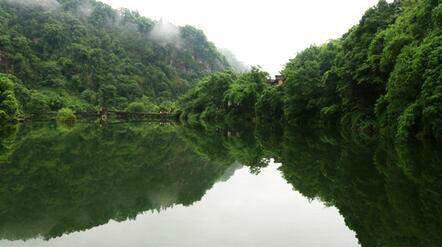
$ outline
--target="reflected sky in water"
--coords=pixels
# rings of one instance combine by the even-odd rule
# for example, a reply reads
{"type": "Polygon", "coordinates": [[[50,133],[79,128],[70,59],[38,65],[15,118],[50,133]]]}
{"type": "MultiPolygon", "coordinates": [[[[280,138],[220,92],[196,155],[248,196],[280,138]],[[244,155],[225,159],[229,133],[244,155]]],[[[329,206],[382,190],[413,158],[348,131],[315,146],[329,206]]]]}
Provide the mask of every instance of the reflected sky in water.
{"type": "Polygon", "coordinates": [[[314,132],[274,126],[262,128],[234,128],[227,126],[205,129],[169,124],[120,124],[103,127],[93,124],[80,124],[68,127],[55,125],[42,124],[38,125],[23,125],[0,131],[0,246],[35,247],[118,247],[122,246],[189,247],[257,247],[328,246],[332,247],[375,246],[395,247],[404,246],[439,246],[442,241],[442,152],[436,144],[421,141],[398,146],[386,136],[380,138],[366,139],[332,131],[314,132]]]}
{"type": "Polygon", "coordinates": [[[36,247],[62,246],[67,247],[90,246],[98,247],[143,246],[171,247],[175,246],[186,247],[214,247],[229,246],[258,247],[262,246],[283,247],[295,246],[300,247],[320,246],[341,247],[348,247],[359,246],[354,232],[347,228],[342,217],[335,207],[326,207],[323,203],[316,200],[310,201],[297,192],[293,190],[291,185],[286,182],[278,169],[279,164],[272,162],[257,175],[251,174],[248,168],[238,167],[234,174],[226,181],[217,183],[205,195],[202,199],[187,207],[179,205],[157,212],[146,212],[137,216],[135,220],[128,220],[121,222],[111,221],[104,225],[96,227],[86,231],[73,233],[47,241],[37,239],[25,241],[0,241],[0,246],[25,247],[31,246],[36,247]]]}

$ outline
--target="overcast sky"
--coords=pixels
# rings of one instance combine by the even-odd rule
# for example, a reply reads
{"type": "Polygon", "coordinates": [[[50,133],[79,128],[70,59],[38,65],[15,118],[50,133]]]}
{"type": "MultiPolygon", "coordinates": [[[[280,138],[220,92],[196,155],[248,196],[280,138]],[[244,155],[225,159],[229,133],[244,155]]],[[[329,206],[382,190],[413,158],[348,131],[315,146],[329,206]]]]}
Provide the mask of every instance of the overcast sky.
{"type": "Polygon", "coordinates": [[[123,7],[138,11],[143,15],[157,20],[162,19],[178,25],[190,24],[204,30],[209,40],[215,43],[217,47],[230,49],[242,62],[251,65],[260,65],[273,75],[281,70],[284,64],[298,52],[312,44],[320,44],[332,39],[338,38],[359,21],[365,10],[376,4],[378,0],[221,0],[142,0],[101,0],[117,8],[123,7]]]}

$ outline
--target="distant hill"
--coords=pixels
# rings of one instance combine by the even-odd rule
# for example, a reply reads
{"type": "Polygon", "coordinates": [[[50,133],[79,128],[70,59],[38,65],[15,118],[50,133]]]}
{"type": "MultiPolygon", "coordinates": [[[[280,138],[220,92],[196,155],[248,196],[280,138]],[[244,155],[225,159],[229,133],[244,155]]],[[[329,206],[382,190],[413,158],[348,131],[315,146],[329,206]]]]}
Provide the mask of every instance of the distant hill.
{"type": "Polygon", "coordinates": [[[13,83],[20,111],[25,112],[51,110],[55,111],[63,107],[69,107],[75,109],[91,109],[100,105],[105,105],[116,108],[125,108],[131,102],[137,101],[158,103],[166,101],[172,101],[192,86],[192,82],[211,72],[231,68],[226,59],[206,37],[202,31],[190,26],[181,27],[143,17],[139,13],[124,9],[116,10],[103,3],[93,0],[0,0],[0,72],[4,74],[1,80],[8,80],[7,84],[13,83]]]}
{"type": "Polygon", "coordinates": [[[221,54],[224,55],[230,65],[231,65],[232,69],[238,72],[245,72],[251,69],[250,66],[247,65],[241,61],[236,57],[234,53],[227,49],[222,49],[224,48],[220,49],[221,54]]]}

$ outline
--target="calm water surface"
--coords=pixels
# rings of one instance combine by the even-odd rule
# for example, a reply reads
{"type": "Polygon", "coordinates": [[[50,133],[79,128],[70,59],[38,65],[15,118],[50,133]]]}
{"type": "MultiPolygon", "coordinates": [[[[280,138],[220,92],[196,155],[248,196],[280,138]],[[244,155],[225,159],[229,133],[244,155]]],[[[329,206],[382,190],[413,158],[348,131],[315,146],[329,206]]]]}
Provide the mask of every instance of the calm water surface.
{"type": "Polygon", "coordinates": [[[218,183],[198,202],[186,207],[180,205],[157,212],[148,212],[139,214],[135,220],[129,220],[121,222],[111,221],[105,225],[93,228],[87,231],[70,234],[46,242],[42,240],[16,241],[11,242],[7,241],[0,242],[3,246],[117,246],[256,246],[358,246],[354,233],[346,227],[342,217],[334,207],[325,207],[323,203],[316,201],[310,202],[297,192],[293,191],[291,186],[284,181],[277,169],[278,165],[273,164],[258,175],[251,175],[247,168],[238,168],[232,177],[225,182],[218,183]]]}
{"type": "Polygon", "coordinates": [[[146,124],[126,124],[103,127],[92,124],[80,124],[72,127],[43,124],[18,127],[0,131],[0,246],[99,246],[107,247],[132,246],[197,247],[237,246],[250,247],[271,246],[275,247],[304,246],[434,246],[440,241],[441,221],[441,162],[440,150],[420,145],[400,148],[391,146],[387,141],[353,141],[339,135],[327,133],[312,135],[306,133],[257,129],[239,130],[225,129],[199,130],[170,125],[146,124]]]}

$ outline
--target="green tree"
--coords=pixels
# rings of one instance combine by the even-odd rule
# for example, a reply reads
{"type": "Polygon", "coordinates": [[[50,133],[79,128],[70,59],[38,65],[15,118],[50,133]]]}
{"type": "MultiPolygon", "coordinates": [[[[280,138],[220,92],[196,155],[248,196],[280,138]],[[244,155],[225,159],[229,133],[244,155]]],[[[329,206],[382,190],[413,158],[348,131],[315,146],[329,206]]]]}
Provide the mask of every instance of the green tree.
{"type": "Polygon", "coordinates": [[[59,110],[57,114],[57,121],[64,123],[72,123],[76,121],[76,116],[74,112],[71,109],[67,108],[63,108],[59,110]]]}
{"type": "Polygon", "coordinates": [[[280,87],[267,87],[259,97],[258,101],[256,102],[255,109],[257,119],[261,122],[269,122],[282,121],[284,118],[284,90],[280,87]]]}
{"type": "Polygon", "coordinates": [[[223,112],[225,112],[227,107],[224,100],[224,94],[228,89],[230,84],[235,80],[236,76],[230,72],[218,72],[220,73],[215,73],[208,76],[199,81],[190,91],[180,98],[179,102],[180,110],[184,118],[188,117],[192,114],[195,118],[199,118],[200,115],[204,113],[206,120],[214,120],[223,118],[223,112]]]}
{"type": "Polygon", "coordinates": [[[49,102],[49,100],[47,96],[40,92],[36,91],[31,91],[29,101],[26,103],[25,108],[27,112],[32,113],[45,113],[49,111],[50,111],[49,102]]]}
{"type": "Polygon", "coordinates": [[[10,121],[15,119],[17,116],[19,112],[19,104],[15,96],[14,87],[14,82],[11,80],[11,76],[9,75],[4,74],[0,74],[0,122],[10,121]]]}
{"type": "MultiPolygon", "coordinates": [[[[51,98],[56,94],[60,97],[71,99],[65,101],[63,107],[76,108],[80,105],[84,108],[96,108],[103,103],[112,108],[125,109],[129,102],[140,101],[144,95],[150,97],[156,105],[164,101],[174,101],[188,90],[195,82],[209,73],[229,69],[230,66],[202,31],[190,26],[180,27],[169,25],[176,35],[175,39],[164,42],[153,37],[154,28],[164,24],[142,16],[136,12],[125,9],[116,10],[105,4],[95,0],[59,0],[59,5],[56,11],[37,6],[32,8],[10,1],[0,1],[0,72],[12,74],[18,78],[27,89],[39,92],[51,98]],[[85,14],[85,6],[91,11],[85,14]]],[[[19,101],[25,112],[32,108],[27,101],[19,101]]]]}
{"type": "Polygon", "coordinates": [[[301,52],[284,67],[283,74],[285,78],[284,89],[285,94],[284,101],[284,110],[286,119],[291,123],[296,124],[317,123],[320,118],[320,114],[324,109],[341,103],[331,96],[336,95],[336,77],[333,77],[331,70],[338,52],[340,51],[340,45],[336,42],[332,42],[319,47],[311,47],[301,52]]]}
{"type": "Polygon", "coordinates": [[[255,115],[255,105],[259,97],[264,90],[268,85],[268,73],[263,71],[258,68],[252,68],[250,72],[246,72],[242,74],[230,85],[228,89],[224,94],[224,100],[227,104],[229,113],[237,116],[241,114],[253,118],[255,115]]]}
{"type": "Polygon", "coordinates": [[[131,102],[127,108],[127,111],[132,112],[146,112],[147,110],[146,106],[141,102],[132,102],[132,104],[131,102]]]}

